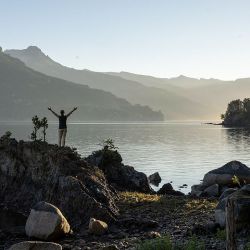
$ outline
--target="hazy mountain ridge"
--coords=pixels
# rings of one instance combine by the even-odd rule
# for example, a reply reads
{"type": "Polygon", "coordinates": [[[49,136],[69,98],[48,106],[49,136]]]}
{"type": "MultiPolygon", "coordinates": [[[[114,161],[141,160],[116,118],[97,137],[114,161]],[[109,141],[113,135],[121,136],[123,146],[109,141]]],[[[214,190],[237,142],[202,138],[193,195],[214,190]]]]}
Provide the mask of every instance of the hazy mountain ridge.
{"type": "Polygon", "coordinates": [[[92,89],[85,85],[77,84],[60,79],[48,76],[28,68],[24,63],[19,60],[0,52],[0,85],[1,89],[0,96],[0,110],[1,120],[30,120],[33,115],[37,114],[42,116],[49,114],[46,107],[51,105],[57,109],[64,108],[68,111],[75,106],[79,106],[79,110],[74,115],[74,120],[97,121],[156,121],[163,120],[163,115],[159,112],[152,111],[149,107],[137,105],[132,106],[128,101],[118,98],[110,93],[100,90],[92,89]]]}
{"type": "Polygon", "coordinates": [[[226,108],[228,103],[232,100],[237,99],[242,99],[246,98],[250,96],[250,78],[243,78],[237,79],[233,81],[225,81],[217,79],[203,79],[205,78],[198,79],[181,76],[174,78],[159,78],[150,76],[142,75],[135,74],[126,72],[121,72],[119,73],[109,73],[111,74],[118,75],[126,79],[132,79],[144,84],[149,85],[156,84],[154,85],[164,89],[168,89],[173,86],[172,91],[178,95],[195,101],[205,106],[206,107],[210,107],[210,110],[204,109],[204,112],[210,116],[214,116],[214,119],[219,119],[220,114],[224,112],[226,108]]]}
{"type": "Polygon", "coordinates": [[[119,97],[123,98],[134,104],[148,105],[155,110],[161,110],[167,119],[200,119],[209,117],[210,114],[214,113],[213,108],[204,105],[181,94],[178,87],[169,84],[169,86],[163,89],[160,85],[146,84],[145,82],[126,79],[120,76],[113,75],[106,73],[95,72],[87,70],[78,70],[66,67],[54,61],[43,53],[40,49],[34,46],[31,46],[23,50],[6,50],[5,53],[13,57],[15,57],[21,60],[29,67],[42,73],[73,82],[87,85],[91,87],[103,90],[108,91],[119,97]]]}
{"type": "Polygon", "coordinates": [[[142,83],[147,86],[152,86],[161,88],[176,92],[180,91],[183,88],[187,89],[197,87],[210,85],[215,84],[223,82],[222,81],[218,79],[202,79],[204,78],[198,79],[189,77],[182,75],[172,78],[162,78],[146,75],[137,74],[128,72],[127,72],[122,71],[118,73],[114,72],[107,72],[107,74],[113,75],[115,76],[119,76],[125,79],[130,80],[136,81],[142,83]]]}

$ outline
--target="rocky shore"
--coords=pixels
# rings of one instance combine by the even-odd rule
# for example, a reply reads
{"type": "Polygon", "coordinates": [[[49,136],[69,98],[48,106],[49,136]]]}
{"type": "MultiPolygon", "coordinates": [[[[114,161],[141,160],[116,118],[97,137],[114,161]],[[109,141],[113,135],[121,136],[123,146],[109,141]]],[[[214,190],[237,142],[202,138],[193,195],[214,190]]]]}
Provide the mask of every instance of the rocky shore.
{"type": "Polygon", "coordinates": [[[0,140],[0,249],[71,249],[75,250],[88,249],[112,250],[119,249],[140,249],[142,242],[164,238],[167,234],[176,249],[225,249],[225,229],[223,224],[225,216],[225,203],[229,197],[234,196],[237,202],[237,221],[238,229],[237,240],[239,247],[247,249],[249,235],[250,187],[246,184],[250,183],[250,168],[239,162],[231,162],[206,174],[202,183],[192,187],[192,191],[189,195],[173,190],[171,184],[164,184],[157,194],[150,186],[149,180],[158,183],[161,179],[158,172],[148,178],[145,174],[137,171],[133,167],[123,164],[121,156],[116,150],[105,147],[82,159],[75,149],[59,147],[40,142],[23,142],[4,136],[0,140]],[[187,248],[188,244],[193,244],[194,248],[187,248]]]}

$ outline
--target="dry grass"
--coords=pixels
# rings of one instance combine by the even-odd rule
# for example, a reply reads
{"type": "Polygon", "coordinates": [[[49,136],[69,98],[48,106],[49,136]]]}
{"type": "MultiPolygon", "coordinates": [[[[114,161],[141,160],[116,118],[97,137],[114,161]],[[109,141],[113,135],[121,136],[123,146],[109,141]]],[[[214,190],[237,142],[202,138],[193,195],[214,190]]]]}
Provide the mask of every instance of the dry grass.
{"type": "Polygon", "coordinates": [[[209,201],[205,199],[196,199],[185,197],[179,197],[159,195],[154,195],[141,193],[131,192],[121,192],[120,195],[120,200],[119,202],[120,206],[124,208],[129,207],[133,207],[133,210],[136,206],[141,207],[142,205],[145,207],[152,207],[153,209],[168,210],[169,212],[173,212],[177,210],[185,211],[187,213],[198,212],[196,211],[205,212],[210,211],[215,209],[217,202],[215,201],[209,201]]]}

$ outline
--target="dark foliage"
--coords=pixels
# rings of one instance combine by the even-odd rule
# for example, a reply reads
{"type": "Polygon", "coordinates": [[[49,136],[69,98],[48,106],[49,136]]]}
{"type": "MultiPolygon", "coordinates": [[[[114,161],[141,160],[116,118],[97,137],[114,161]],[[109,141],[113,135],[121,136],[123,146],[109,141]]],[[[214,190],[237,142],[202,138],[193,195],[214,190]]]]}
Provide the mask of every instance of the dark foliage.
{"type": "Polygon", "coordinates": [[[223,125],[228,126],[240,126],[245,127],[250,125],[250,98],[245,98],[242,102],[240,99],[234,100],[229,103],[225,114],[222,114],[221,117],[223,120],[223,125]]]}

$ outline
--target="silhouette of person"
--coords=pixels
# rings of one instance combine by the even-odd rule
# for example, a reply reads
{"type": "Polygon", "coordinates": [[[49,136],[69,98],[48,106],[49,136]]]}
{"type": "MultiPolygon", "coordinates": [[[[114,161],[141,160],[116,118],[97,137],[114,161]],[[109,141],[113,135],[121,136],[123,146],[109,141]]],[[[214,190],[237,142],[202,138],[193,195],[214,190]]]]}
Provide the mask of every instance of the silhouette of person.
{"type": "Polygon", "coordinates": [[[59,115],[49,107],[48,106],[48,110],[52,112],[59,120],[58,138],[58,145],[61,146],[65,146],[65,143],[67,131],[67,119],[76,109],[77,111],[77,107],[76,107],[66,115],[65,116],[65,111],[63,110],[60,111],[60,115],[59,115]]]}

